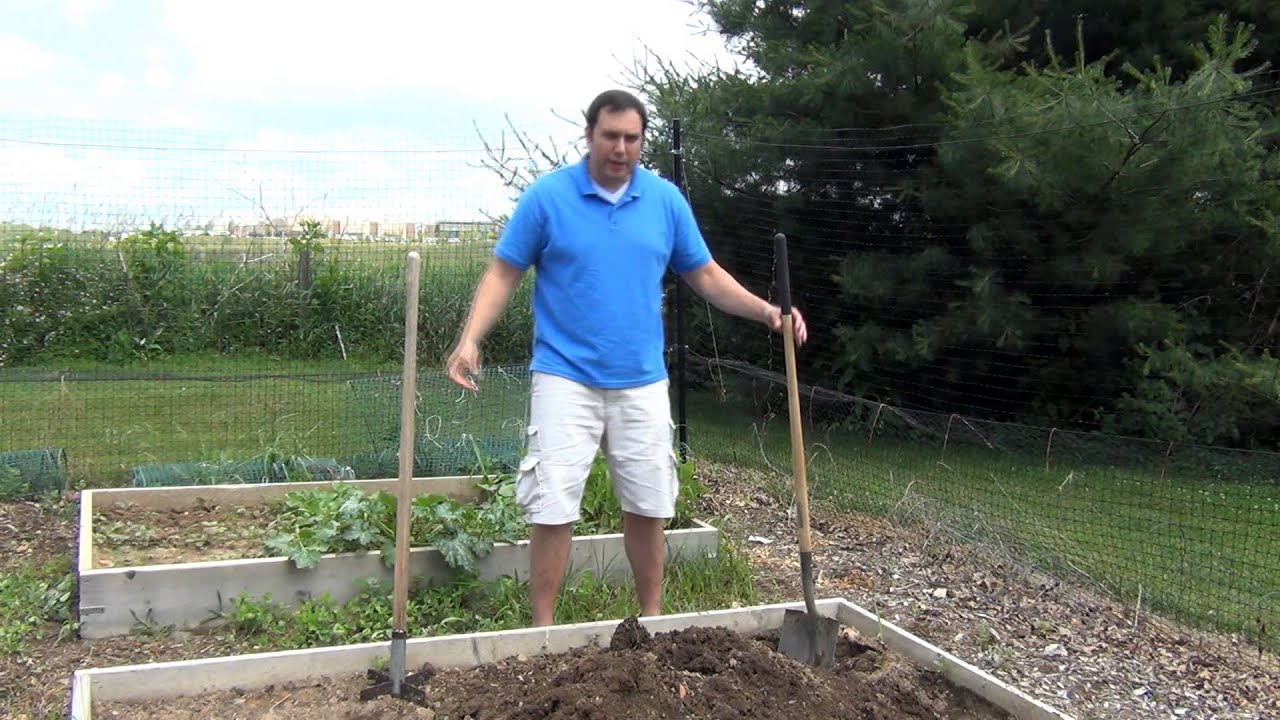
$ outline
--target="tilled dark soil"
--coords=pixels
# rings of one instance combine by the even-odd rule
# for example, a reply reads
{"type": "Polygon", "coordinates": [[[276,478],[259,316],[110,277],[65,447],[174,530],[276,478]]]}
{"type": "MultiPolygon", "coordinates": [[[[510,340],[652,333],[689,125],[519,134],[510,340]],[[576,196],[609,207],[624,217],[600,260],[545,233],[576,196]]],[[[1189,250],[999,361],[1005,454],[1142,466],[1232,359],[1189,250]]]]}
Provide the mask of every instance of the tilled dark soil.
{"type": "Polygon", "coordinates": [[[362,702],[357,693],[368,683],[362,675],[248,691],[231,691],[132,706],[117,704],[95,706],[94,717],[183,720],[312,719],[426,718],[433,720],[618,720],[661,718],[724,720],[746,718],[798,720],[948,718],[987,720],[1010,716],[968,691],[954,686],[937,673],[914,666],[905,659],[845,635],[839,642],[837,659],[830,670],[815,669],[776,652],[777,632],[746,636],[726,629],[698,627],[653,635],[632,618],[618,625],[609,646],[504,661],[466,670],[423,668],[429,709],[392,697],[362,702]]]}

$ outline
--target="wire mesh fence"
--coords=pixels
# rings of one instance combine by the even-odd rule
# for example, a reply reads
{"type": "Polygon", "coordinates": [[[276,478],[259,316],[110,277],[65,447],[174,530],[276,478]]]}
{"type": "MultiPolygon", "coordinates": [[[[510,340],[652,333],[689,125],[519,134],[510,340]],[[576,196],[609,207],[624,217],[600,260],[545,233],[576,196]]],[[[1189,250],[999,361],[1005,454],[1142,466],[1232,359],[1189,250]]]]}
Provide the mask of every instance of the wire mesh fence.
{"type": "MultiPolygon", "coordinates": [[[[51,373],[0,370],[0,404],[6,421],[0,443],[31,486],[42,492],[65,489],[71,476],[78,486],[142,486],[356,479],[396,477],[398,470],[401,377],[396,368],[373,372],[308,371],[285,367],[275,370],[155,372],[105,369],[51,373]],[[57,476],[45,457],[58,457],[57,476]],[[58,447],[56,456],[41,448],[58,447]]],[[[518,460],[527,410],[527,365],[487,365],[480,374],[481,392],[459,389],[436,368],[421,370],[416,381],[414,473],[420,476],[508,471],[518,460]]]]}
{"type": "MultiPolygon", "coordinates": [[[[476,217],[469,181],[493,157],[480,148],[222,147],[206,137],[125,137],[50,126],[38,128],[3,162],[63,168],[69,180],[34,191],[27,180],[0,180],[11,221],[0,229],[0,452],[12,457],[59,456],[57,480],[23,479],[44,488],[389,477],[398,469],[399,367],[403,336],[403,257],[412,248],[423,257],[415,475],[510,469],[522,447],[532,320],[526,281],[486,342],[480,394],[463,392],[435,370],[454,341],[502,223],[503,199],[489,217],[476,217]],[[123,163],[137,171],[120,183],[102,169],[123,163]]],[[[1182,275],[1183,259],[1205,248],[1152,244],[1142,265],[1107,287],[1052,252],[1027,255],[1040,241],[1078,246],[1091,232],[1043,215],[1015,229],[1016,198],[981,218],[926,210],[906,190],[924,156],[982,139],[913,138],[919,128],[778,136],[776,127],[690,125],[681,182],[720,262],[753,291],[769,296],[773,280],[772,234],[782,229],[792,239],[793,299],[808,317],[815,344],[801,353],[802,402],[815,500],[828,509],[877,514],[905,524],[925,524],[1195,623],[1274,644],[1280,590],[1280,464],[1275,453],[1215,448],[1188,438],[1139,440],[1119,431],[1143,427],[1159,436],[1162,413],[1131,403],[1141,422],[1080,430],[1071,420],[1130,391],[1113,349],[1131,343],[1129,318],[1104,300],[1154,286],[1160,301],[1140,298],[1122,310],[1158,316],[1166,304],[1194,305],[1203,289],[1182,275]],[[1002,228],[1019,241],[1002,247],[979,242],[1002,228]],[[987,277],[957,259],[990,265],[987,277]],[[790,174],[761,172],[772,163],[790,174]]],[[[690,340],[688,437],[695,456],[765,470],[784,481],[790,469],[781,345],[776,336],[695,300],[684,305],[690,340]]],[[[1197,396],[1210,419],[1225,406],[1239,411],[1236,436],[1266,445],[1280,410],[1267,393],[1265,360],[1249,359],[1236,383],[1231,357],[1214,385],[1181,387],[1174,400],[1197,396]]],[[[1206,213],[1229,205],[1230,175],[1122,189],[1128,225],[1174,234],[1159,216],[1171,198],[1195,186],[1206,213]]],[[[1148,365],[1161,383],[1187,375],[1154,352],[1148,365]]],[[[1274,300],[1252,276],[1237,282],[1264,311],[1274,300]]],[[[1208,104],[1183,118],[1192,130],[1213,119],[1208,104]]],[[[1230,438],[1232,427],[1192,426],[1201,437],[1230,438]]],[[[661,171],[671,163],[660,134],[651,161],[661,171]]],[[[1021,151],[1034,156],[1045,133],[1028,133],[1021,151]]],[[[1219,328],[1221,303],[1200,319],[1219,328]]]]}
{"type": "MultiPolygon", "coordinates": [[[[807,385],[800,388],[810,492],[818,510],[872,514],[984,547],[1006,560],[1038,567],[1089,589],[1115,595],[1192,624],[1237,633],[1262,644],[1280,648],[1275,634],[1280,608],[1280,455],[1160,442],[998,422],[891,406],[807,385]]],[[[786,380],[781,372],[713,358],[698,358],[713,371],[712,379],[690,395],[690,433],[696,456],[765,472],[785,491],[791,472],[786,380]]]]}
{"type": "MultiPolygon", "coordinates": [[[[1276,261],[1273,223],[1247,224],[1251,212],[1272,219],[1275,197],[1260,202],[1251,192],[1269,176],[1261,163],[1235,165],[1195,140],[1262,96],[1280,92],[1272,74],[1247,91],[1126,107],[1057,107],[1041,114],[972,110],[973,122],[872,128],[809,127],[735,109],[696,115],[684,124],[683,176],[692,205],[721,264],[755,292],[771,298],[775,285],[774,233],[788,237],[792,300],[807,319],[811,341],[797,356],[812,493],[825,510],[874,514],[966,542],[1196,625],[1231,632],[1275,649],[1280,595],[1280,366],[1275,357],[1280,299],[1267,271],[1276,261]],[[1131,144],[1111,141],[1134,127],[1169,150],[1139,169],[1117,173],[1131,144]]],[[[699,299],[689,303],[690,442],[695,455],[761,471],[787,493],[791,469],[782,342],[755,322],[731,318],[699,299]]],[[[1222,146],[1248,156],[1258,138],[1244,132],[1221,139],[1222,146]]]]}
{"type": "Polygon", "coordinates": [[[523,284],[485,343],[484,393],[465,393],[444,378],[440,369],[463,324],[472,294],[491,256],[512,191],[485,165],[493,161],[483,139],[420,145],[394,135],[318,141],[303,137],[238,137],[215,131],[145,130],[108,123],[5,119],[0,128],[0,194],[0,451],[25,458],[57,447],[71,482],[51,483],[22,466],[21,486],[30,491],[129,484],[138,486],[386,477],[397,474],[406,254],[420,253],[418,421],[415,473],[444,474],[503,469],[513,463],[525,411],[521,392],[531,340],[530,283],[523,284]]]}
{"type": "Polygon", "coordinates": [[[68,470],[64,451],[60,448],[37,448],[23,451],[0,452],[0,498],[29,499],[65,491],[68,484],[68,470]]]}

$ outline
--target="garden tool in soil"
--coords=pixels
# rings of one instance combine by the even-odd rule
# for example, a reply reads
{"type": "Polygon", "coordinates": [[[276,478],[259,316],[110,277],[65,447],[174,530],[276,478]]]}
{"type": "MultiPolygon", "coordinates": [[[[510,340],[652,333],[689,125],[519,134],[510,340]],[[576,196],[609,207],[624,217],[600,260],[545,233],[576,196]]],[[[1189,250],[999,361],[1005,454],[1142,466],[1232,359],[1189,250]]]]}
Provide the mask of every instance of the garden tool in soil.
{"type": "Polygon", "coordinates": [[[792,462],[798,513],[800,562],[806,611],[786,609],[778,647],[779,651],[806,664],[821,667],[831,667],[840,628],[839,621],[818,613],[814,596],[812,553],[805,459],[795,358],[794,319],[791,310],[790,286],[786,236],[779,232],[775,237],[776,281],[781,309],[789,409],[792,462]]]}
{"type": "Polygon", "coordinates": [[[393,617],[389,667],[387,671],[369,669],[368,678],[373,684],[363,689],[360,694],[361,700],[368,700],[384,695],[405,699],[426,707],[426,693],[422,686],[426,679],[422,674],[406,675],[406,648],[407,640],[406,621],[409,574],[409,549],[411,522],[411,483],[414,466],[414,449],[413,445],[416,390],[416,360],[420,259],[417,251],[410,251],[407,257],[404,360],[402,372],[399,465],[397,493],[396,537],[393,584],[393,617]]]}

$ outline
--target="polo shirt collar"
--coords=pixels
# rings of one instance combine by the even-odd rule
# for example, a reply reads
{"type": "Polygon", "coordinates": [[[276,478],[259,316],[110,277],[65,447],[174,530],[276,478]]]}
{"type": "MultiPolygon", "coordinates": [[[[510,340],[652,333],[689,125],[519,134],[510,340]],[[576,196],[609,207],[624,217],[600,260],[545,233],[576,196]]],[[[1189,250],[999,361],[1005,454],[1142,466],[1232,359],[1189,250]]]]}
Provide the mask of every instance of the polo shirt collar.
{"type": "MultiPolygon", "coordinates": [[[[589,153],[584,155],[575,165],[573,175],[579,193],[583,195],[598,195],[595,189],[589,174],[588,163],[589,153]]],[[[629,185],[624,195],[625,199],[641,196],[647,171],[638,164],[633,170],[629,185]]]]}

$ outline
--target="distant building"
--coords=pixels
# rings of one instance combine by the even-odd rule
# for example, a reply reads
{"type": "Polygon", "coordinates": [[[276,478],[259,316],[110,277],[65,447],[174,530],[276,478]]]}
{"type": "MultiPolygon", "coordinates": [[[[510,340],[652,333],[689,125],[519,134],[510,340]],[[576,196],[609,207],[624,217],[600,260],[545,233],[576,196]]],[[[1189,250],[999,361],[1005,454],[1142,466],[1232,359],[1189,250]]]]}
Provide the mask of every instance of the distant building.
{"type": "Polygon", "coordinates": [[[444,221],[436,223],[434,235],[439,238],[456,238],[461,241],[481,241],[495,239],[498,233],[498,227],[497,223],[478,221],[444,221]]]}

